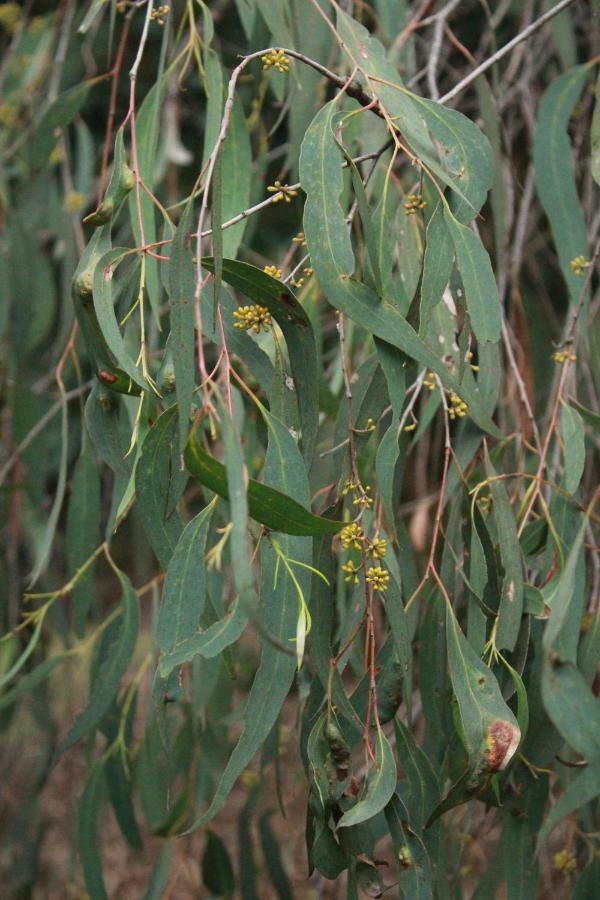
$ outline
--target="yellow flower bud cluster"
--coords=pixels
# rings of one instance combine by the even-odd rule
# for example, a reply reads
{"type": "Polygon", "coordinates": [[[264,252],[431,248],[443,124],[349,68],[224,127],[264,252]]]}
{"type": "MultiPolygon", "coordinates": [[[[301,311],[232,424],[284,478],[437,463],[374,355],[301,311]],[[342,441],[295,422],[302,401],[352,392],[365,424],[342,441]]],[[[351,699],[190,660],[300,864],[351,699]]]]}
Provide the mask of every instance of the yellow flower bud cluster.
{"type": "Polygon", "coordinates": [[[453,390],[449,394],[449,398],[450,404],[448,408],[448,414],[451,419],[461,418],[467,415],[468,409],[467,403],[460,398],[453,390]]]}
{"type": "Polygon", "coordinates": [[[556,853],[553,858],[553,866],[555,870],[568,874],[572,873],[577,867],[576,857],[572,852],[566,848],[556,853]]]}
{"type": "Polygon", "coordinates": [[[275,203],[279,202],[283,199],[286,203],[290,203],[292,199],[298,195],[298,191],[290,188],[288,185],[282,185],[280,181],[276,180],[273,185],[267,186],[267,192],[276,194],[271,202],[275,203]]]}
{"type": "Polygon", "coordinates": [[[234,327],[245,330],[252,331],[258,334],[262,328],[266,331],[268,331],[272,323],[271,315],[268,308],[256,304],[254,305],[244,306],[233,312],[233,318],[238,320],[234,322],[234,327]]]}
{"type": "Polygon", "coordinates": [[[72,213],[76,213],[83,209],[85,202],[85,198],[83,194],[72,190],[71,192],[67,193],[64,200],[64,207],[67,212],[72,213]]]}
{"type": "Polygon", "coordinates": [[[282,271],[277,266],[273,265],[268,265],[263,268],[264,272],[270,276],[276,279],[281,279],[282,275],[282,271]]]}
{"type": "Polygon", "coordinates": [[[357,506],[361,506],[369,508],[373,505],[373,499],[369,495],[371,491],[370,485],[363,486],[352,479],[346,479],[340,492],[340,497],[345,497],[351,492],[356,495],[353,501],[353,505],[357,506]]]}
{"type": "Polygon", "coordinates": [[[289,70],[289,59],[281,49],[278,49],[270,51],[261,57],[261,61],[263,62],[263,69],[268,70],[272,67],[281,73],[287,73],[289,70]]]}
{"type": "Polygon", "coordinates": [[[340,533],[340,538],[343,549],[347,550],[351,547],[360,550],[365,539],[365,535],[361,526],[355,523],[345,526],[340,533]]]}
{"type": "Polygon", "coordinates": [[[12,35],[17,31],[21,18],[22,9],[20,4],[16,2],[7,2],[0,5],[0,27],[8,34],[12,35]]]}
{"type": "Polygon", "coordinates": [[[356,482],[352,479],[345,479],[344,483],[340,492],[340,496],[343,497],[347,496],[351,491],[355,491],[358,486],[356,482]]]}
{"type": "Polygon", "coordinates": [[[422,210],[428,205],[423,199],[421,195],[409,194],[406,201],[403,205],[407,216],[415,214],[417,210],[422,210]]]}
{"type": "Polygon", "coordinates": [[[159,26],[164,25],[164,18],[168,15],[170,11],[170,7],[167,5],[162,5],[152,10],[151,17],[152,20],[156,21],[159,26]]]}
{"type": "Polygon", "coordinates": [[[307,247],[305,236],[303,231],[301,231],[292,239],[292,243],[299,244],[304,247],[307,247]]]}
{"type": "Polygon", "coordinates": [[[242,773],[240,780],[244,787],[251,789],[255,788],[260,782],[260,777],[253,771],[249,769],[245,769],[242,773]]]}
{"type": "Polygon", "coordinates": [[[585,269],[589,268],[591,266],[591,262],[585,259],[584,255],[579,255],[572,260],[570,264],[573,272],[577,277],[583,275],[585,269]]]}
{"type": "Polygon", "coordinates": [[[374,539],[372,540],[367,540],[367,556],[374,559],[382,559],[385,557],[387,550],[387,541],[384,539],[374,539]]]}
{"type": "Polygon", "coordinates": [[[567,362],[576,362],[576,355],[567,350],[560,350],[553,353],[551,358],[555,362],[559,364],[564,364],[567,362]]]}
{"type": "Polygon", "coordinates": [[[357,567],[351,560],[342,565],[341,569],[346,573],[345,578],[344,577],[345,582],[353,582],[356,586],[359,582],[358,574],[360,570],[360,567],[357,567]]]}
{"type": "Polygon", "coordinates": [[[390,574],[387,570],[379,566],[375,567],[371,567],[367,572],[365,577],[368,584],[375,590],[381,592],[385,592],[389,585],[390,574]]]}
{"type": "Polygon", "coordinates": [[[357,506],[361,506],[364,508],[371,508],[373,505],[373,498],[369,495],[371,491],[370,485],[366,485],[363,487],[359,487],[359,491],[353,500],[353,505],[357,506]]]}
{"type": "Polygon", "coordinates": [[[437,384],[436,380],[435,375],[432,371],[429,371],[425,377],[423,382],[423,386],[432,392],[436,388],[437,384]]]}

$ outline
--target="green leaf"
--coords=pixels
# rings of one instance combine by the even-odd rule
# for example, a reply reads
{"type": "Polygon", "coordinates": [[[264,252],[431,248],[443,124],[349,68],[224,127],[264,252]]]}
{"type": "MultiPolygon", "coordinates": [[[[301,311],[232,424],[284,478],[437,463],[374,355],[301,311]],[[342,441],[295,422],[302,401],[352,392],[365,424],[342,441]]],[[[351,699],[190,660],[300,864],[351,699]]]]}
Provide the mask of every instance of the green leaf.
{"type": "Polygon", "coordinates": [[[577,588],[577,571],[579,567],[587,521],[583,521],[571,545],[570,551],[551,596],[546,593],[546,601],[550,607],[550,616],[543,635],[543,645],[546,652],[551,653],[565,661],[575,662],[579,640],[580,614],[574,601],[577,588]],[[575,614],[576,620],[572,621],[575,614]]]}
{"type": "MultiPolygon", "coordinates": [[[[208,810],[195,821],[190,830],[194,830],[212,819],[223,806],[236,780],[265,740],[278,717],[293,680],[296,669],[296,660],[294,652],[284,653],[271,637],[279,643],[288,644],[295,636],[298,613],[298,597],[295,586],[285,572],[280,572],[275,580],[276,567],[279,558],[268,541],[262,540],[261,545],[261,591],[262,641],[261,662],[248,697],[244,713],[244,729],[222,775],[208,810]]],[[[306,538],[283,535],[278,540],[281,549],[287,558],[309,565],[311,557],[311,541],[306,538]]],[[[277,455],[273,453],[269,443],[265,463],[265,476],[278,485],[282,484],[283,473],[279,466],[277,455]]],[[[305,567],[296,567],[295,576],[305,597],[309,597],[310,573],[305,567]]],[[[308,498],[308,482],[303,474],[303,484],[297,495],[301,500],[308,498]]],[[[238,488],[239,495],[243,497],[243,488],[238,488]]]]}
{"type": "MultiPolygon", "coordinates": [[[[249,479],[247,485],[248,508],[250,516],[274,531],[303,536],[336,533],[343,527],[344,523],[313,515],[310,511],[290,497],[268,485],[249,479]]],[[[229,494],[225,467],[211,456],[202,450],[194,434],[192,434],[185,451],[185,462],[190,473],[201,483],[224,498],[229,500],[229,494]]]]}
{"type": "Polygon", "coordinates": [[[214,25],[210,9],[202,3],[202,11],[204,30],[203,55],[203,86],[206,97],[205,123],[202,162],[202,169],[206,166],[209,158],[215,147],[219,132],[223,108],[223,74],[218,55],[211,45],[214,35],[214,25]]]}
{"type": "Polygon", "coordinates": [[[199,655],[208,659],[216,657],[239,638],[248,623],[248,604],[243,602],[238,596],[230,609],[223,618],[215,622],[203,631],[192,635],[174,646],[171,650],[161,655],[159,662],[160,675],[165,678],[177,667],[199,655]]]}
{"type": "Polygon", "coordinates": [[[369,820],[386,807],[395,790],[397,778],[396,766],[393,753],[389,743],[382,730],[378,727],[376,739],[376,758],[369,773],[364,795],[356,804],[344,813],[338,823],[338,828],[347,827],[361,823],[369,820]]]}
{"type": "Polygon", "coordinates": [[[600,414],[596,413],[584,406],[573,398],[569,398],[569,404],[578,411],[583,419],[597,431],[600,431],[600,414]]]}
{"type": "Polygon", "coordinates": [[[139,626],[140,617],[138,599],[127,576],[116,570],[122,589],[122,611],[120,615],[118,632],[109,652],[103,660],[94,680],[87,706],[79,715],[68,733],[60,744],[57,753],[61,754],[82,738],[89,735],[109,709],[116,695],[122,678],[127,670],[134,652],[139,626]]]}
{"type": "Polygon", "coordinates": [[[428,829],[445,813],[476,798],[479,793],[484,792],[488,782],[487,777],[481,773],[473,774],[468,768],[451,786],[443,798],[436,806],[430,814],[425,826],[428,829]]]}
{"type": "Polygon", "coordinates": [[[336,137],[336,142],[350,170],[352,183],[362,226],[372,275],[375,289],[380,298],[384,297],[382,274],[380,266],[380,246],[372,215],[368,203],[366,192],[361,173],[342,143],[336,137]]]}
{"type": "Polygon", "coordinates": [[[120,830],[132,848],[137,851],[143,850],[143,842],[136,819],[132,793],[133,787],[129,776],[126,770],[121,752],[118,750],[111,753],[106,762],[105,772],[107,785],[112,805],[120,830]]]}
{"type": "Polygon", "coordinates": [[[187,244],[187,235],[189,231],[193,204],[190,200],[186,206],[174,237],[171,251],[167,289],[169,297],[169,317],[171,330],[169,345],[172,354],[175,380],[175,389],[178,406],[179,438],[180,451],[183,452],[190,431],[190,416],[195,380],[194,372],[195,322],[194,308],[195,274],[192,256],[187,244]]]}
{"type": "Polygon", "coordinates": [[[494,177],[490,192],[490,199],[493,215],[495,254],[495,258],[498,264],[504,256],[504,239],[507,213],[506,209],[507,201],[505,194],[505,162],[502,152],[502,146],[501,117],[498,104],[485,74],[481,75],[475,82],[484,128],[492,148],[494,177]]]}
{"type": "MultiPolygon", "coordinates": [[[[132,377],[117,368],[116,358],[109,348],[107,341],[97,318],[93,295],[95,271],[99,261],[110,252],[110,226],[103,226],[94,232],[82,255],[72,280],[72,296],[75,310],[90,362],[99,380],[112,391],[139,395],[141,389],[132,381],[132,377]]],[[[110,315],[114,320],[114,312],[102,305],[103,325],[112,340],[113,336],[119,353],[126,355],[118,326],[110,321],[110,315]],[[116,329],[118,336],[113,335],[116,329]]],[[[106,303],[103,288],[101,286],[102,303],[106,303]]]]}
{"type": "Polygon", "coordinates": [[[582,418],[572,406],[563,403],[560,415],[560,430],[564,459],[564,467],[563,486],[569,493],[573,494],[577,491],[583,475],[586,460],[585,439],[585,433],[582,418]]]}
{"type": "Polygon", "coordinates": [[[592,766],[600,764],[600,701],[592,694],[581,672],[571,663],[554,663],[550,659],[544,667],[542,679],[542,696],[545,708],[550,718],[566,742],[592,766]]]}
{"type": "Polygon", "coordinates": [[[99,830],[104,778],[104,759],[100,758],[92,768],[83,793],[80,800],[78,819],[77,842],[86,886],[90,896],[96,900],[108,900],[108,896],[103,878],[101,857],[99,849],[98,834],[99,830]]]}
{"type": "Polygon", "coordinates": [[[517,750],[521,737],[517,721],[502,697],[498,683],[492,672],[475,653],[462,632],[450,605],[446,605],[448,663],[452,685],[458,706],[472,777],[476,778],[481,773],[492,773],[504,770],[517,750]]]}
{"type": "MultiPolygon", "coordinates": [[[[226,138],[221,151],[222,168],[226,176],[223,180],[222,191],[222,211],[223,221],[227,221],[249,206],[252,180],[252,159],[250,137],[241,102],[237,98],[234,102],[232,115],[226,138]]],[[[223,231],[223,256],[235,260],[247,223],[247,219],[223,231]]]]}
{"type": "MultiPolygon", "coordinates": [[[[411,100],[418,115],[422,116],[436,148],[444,171],[444,181],[452,187],[457,196],[453,198],[452,209],[454,214],[461,222],[468,223],[483,205],[494,178],[493,152],[489,142],[479,127],[460,112],[443,106],[439,103],[419,96],[404,90],[411,100]]],[[[410,143],[414,150],[420,156],[419,140],[410,143]]],[[[410,141],[410,124],[408,136],[410,141]]]]}
{"type": "MultiPolygon", "coordinates": [[[[314,333],[308,316],[289,287],[250,264],[224,258],[222,276],[224,281],[257,303],[267,307],[284,334],[299,409],[302,432],[301,438],[304,458],[308,467],[312,459],[318,427],[318,384],[316,347],[314,333]]],[[[202,264],[209,272],[214,270],[213,258],[202,258],[202,264]]]]}
{"type": "Polygon", "coordinates": [[[559,797],[546,817],[538,835],[536,849],[538,853],[553,829],[568,815],[575,811],[583,808],[591,801],[596,799],[600,793],[600,776],[598,768],[598,761],[596,764],[585,769],[578,775],[574,777],[566,789],[559,797]]]}
{"type": "Polygon", "coordinates": [[[494,477],[496,473],[486,453],[486,465],[487,475],[491,478],[490,487],[493,500],[492,512],[496,526],[504,575],[498,615],[496,642],[498,649],[506,648],[511,651],[514,649],[521,623],[524,589],[523,566],[516,522],[504,482],[494,477]]]}
{"type": "Polygon", "coordinates": [[[127,456],[128,444],[128,431],[121,399],[118,394],[112,392],[105,386],[95,383],[85,405],[85,424],[93,446],[100,459],[123,478],[129,478],[132,468],[131,458],[127,456]]]}
{"type": "MultiPolygon", "coordinates": [[[[161,123],[161,106],[167,86],[169,73],[164,71],[167,44],[170,34],[170,27],[162,29],[161,47],[158,62],[157,81],[147,93],[136,114],[136,130],[140,179],[150,191],[154,190],[156,177],[159,170],[157,163],[161,123]]],[[[138,213],[137,198],[137,188],[129,196],[129,213],[136,246],[152,244],[157,240],[156,207],[154,200],[140,187],[141,224],[138,213]]],[[[145,287],[155,319],[159,323],[160,281],[158,271],[158,260],[147,254],[145,258],[145,287]]]]}
{"type": "MultiPolygon", "coordinates": [[[[386,379],[393,412],[391,424],[383,436],[377,449],[375,464],[378,485],[390,533],[394,535],[395,529],[396,507],[398,463],[400,456],[400,441],[399,424],[405,400],[406,375],[406,360],[403,354],[383,341],[376,339],[376,346],[379,360],[386,379]]],[[[406,439],[401,446],[406,447],[406,439]]]]}
{"type": "Polygon", "coordinates": [[[501,326],[500,305],[496,283],[489,256],[480,239],[469,227],[461,225],[446,206],[444,210],[446,224],[453,240],[457,264],[463,283],[467,308],[473,331],[479,342],[497,342],[500,336],[501,326]]]}
{"type": "MultiPolygon", "coordinates": [[[[71,485],[71,494],[68,507],[66,528],[67,548],[67,558],[70,571],[74,573],[91,555],[98,544],[101,512],[100,480],[94,456],[88,443],[82,450],[74,470],[71,485]]],[[[73,601],[75,609],[74,618],[75,631],[79,637],[83,636],[87,613],[94,599],[93,578],[93,566],[81,577],[72,592],[73,601]]]]}
{"type": "Polygon", "coordinates": [[[93,299],[97,322],[110,353],[114,358],[117,364],[129,377],[136,384],[142,389],[148,387],[138,368],[127,352],[115,312],[111,289],[113,276],[116,268],[128,252],[125,248],[114,248],[101,256],[95,267],[93,277],[93,299]]]}
{"type": "Polygon", "coordinates": [[[555,79],[542,97],[534,139],[533,159],[537,189],[543,207],[549,220],[563,276],[567,284],[572,303],[578,303],[581,291],[581,280],[571,270],[571,261],[579,255],[587,256],[588,245],[586,227],[577,193],[573,170],[572,151],[567,129],[573,109],[579,98],[589,73],[589,63],[574,68],[555,79]]]}
{"type": "Polygon", "coordinates": [[[454,255],[454,245],[445,216],[443,202],[439,201],[427,225],[426,234],[426,241],[420,290],[420,321],[419,334],[423,336],[429,332],[431,315],[436,305],[440,302],[451,275],[454,255]]]}
{"type": "Polygon", "coordinates": [[[183,528],[177,511],[168,516],[168,500],[171,481],[178,474],[172,470],[172,444],[175,437],[177,424],[177,407],[171,407],[162,414],[147,434],[143,442],[135,474],[135,482],[139,513],[153,549],[162,568],[166,571],[183,528]]]}
{"type": "Polygon", "coordinates": [[[218,896],[231,896],[235,888],[235,878],[228,852],[221,838],[209,829],[207,835],[207,840],[202,860],[202,873],[203,881],[207,889],[218,896]]]}
{"type": "Polygon", "coordinates": [[[54,492],[53,501],[40,543],[36,549],[36,556],[34,566],[29,578],[28,587],[31,588],[36,583],[48,564],[51,551],[55,536],[64,499],[67,479],[67,469],[69,448],[68,417],[68,406],[63,396],[61,411],[60,452],[57,483],[54,492]]]}
{"type": "Polygon", "coordinates": [[[535,851],[535,846],[548,796],[548,778],[541,772],[535,779],[527,775],[524,780],[515,785],[515,789],[504,801],[505,812],[503,828],[499,853],[506,883],[506,896],[514,900],[528,900],[538,894],[539,866],[535,851]]]}
{"type": "Polygon", "coordinates": [[[400,798],[394,793],[385,809],[385,817],[393,843],[397,863],[401,896],[411,900],[430,900],[434,897],[433,876],[430,858],[422,841],[407,821],[406,811],[400,798]]]}
{"type": "Polygon", "coordinates": [[[258,824],[262,850],[269,878],[277,897],[281,900],[294,900],[292,889],[283,865],[279,844],[270,825],[269,820],[272,814],[272,810],[267,810],[260,818],[258,824]]]}
{"type": "Polygon", "coordinates": [[[409,790],[409,795],[404,801],[410,814],[411,826],[418,831],[422,830],[428,818],[429,814],[440,800],[440,789],[437,776],[428,757],[417,745],[412,734],[406,726],[396,718],[394,724],[396,739],[396,750],[399,762],[408,782],[409,790]]]}
{"type": "Polygon", "coordinates": [[[144,895],[144,900],[162,900],[165,895],[166,886],[168,881],[172,852],[172,841],[164,841],[164,843],[152,871],[147,889],[144,895]]]}
{"type": "Polygon", "coordinates": [[[591,141],[591,172],[592,176],[598,185],[600,185],[600,73],[596,81],[595,94],[595,103],[590,135],[591,141]]]}
{"type": "Polygon", "coordinates": [[[332,699],[339,714],[360,733],[362,724],[346,695],[339,668],[332,668],[330,664],[336,606],[336,593],[333,556],[331,548],[331,539],[327,534],[313,539],[313,566],[326,578],[327,582],[313,573],[310,595],[310,609],[312,621],[312,627],[307,639],[310,659],[319,676],[323,689],[327,689],[331,678],[332,699]]]}
{"type": "Polygon", "coordinates": [[[395,659],[399,665],[404,685],[404,696],[407,705],[410,709],[412,694],[412,648],[407,619],[404,609],[401,592],[393,578],[385,595],[385,609],[395,648],[395,659]]]}
{"type": "Polygon", "coordinates": [[[233,574],[237,596],[232,607],[223,618],[213,623],[204,631],[190,636],[160,658],[160,671],[164,678],[175,667],[199,654],[209,659],[220,653],[240,636],[248,622],[248,614],[256,609],[253,575],[248,553],[248,510],[246,488],[246,472],[240,440],[234,424],[229,418],[226,409],[221,409],[221,426],[224,457],[226,466],[222,466],[223,481],[221,485],[229,500],[232,527],[231,538],[231,553],[235,563],[233,574]]]}
{"type": "Polygon", "coordinates": [[[304,228],[313,266],[320,284],[330,304],[340,309],[351,319],[371,333],[403,351],[408,356],[436,372],[447,389],[456,391],[469,404],[471,417],[484,429],[496,435],[496,428],[482,409],[478,395],[465,384],[459,385],[442,361],[429,350],[397,308],[381,301],[377,294],[366,285],[357,281],[354,276],[355,261],[350,238],[339,199],[343,185],[339,154],[332,132],[335,105],[331,103],[323,107],[312,122],[303,142],[300,163],[300,175],[303,187],[307,194],[304,215],[304,228]]]}
{"type": "Polygon", "coordinates": [[[39,168],[47,162],[56,142],[55,130],[64,128],[71,123],[80,111],[84,104],[92,87],[102,81],[102,76],[78,84],[62,93],[50,106],[44,114],[36,130],[35,140],[31,142],[32,150],[31,162],[34,168],[39,168]]]}
{"type": "Polygon", "coordinates": [[[111,221],[118,211],[121,204],[135,183],[135,175],[126,163],[123,138],[123,126],[117,133],[116,137],[112,172],[110,181],[105,192],[104,198],[98,208],[91,214],[84,218],[84,223],[97,227],[111,221]]]}
{"type": "Polygon", "coordinates": [[[521,744],[525,741],[529,727],[529,704],[526,687],[520,674],[504,659],[504,664],[508,670],[514,684],[517,697],[517,720],[521,734],[521,744]]]}
{"type": "Polygon", "coordinates": [[[156,635],[158,645],[161,653],[167,653],[186,640],[198,629],[206,598],[205,546],[210,520],[214,507],[214,501],[189,522],[179,538],[167,570],[156,635]]]}

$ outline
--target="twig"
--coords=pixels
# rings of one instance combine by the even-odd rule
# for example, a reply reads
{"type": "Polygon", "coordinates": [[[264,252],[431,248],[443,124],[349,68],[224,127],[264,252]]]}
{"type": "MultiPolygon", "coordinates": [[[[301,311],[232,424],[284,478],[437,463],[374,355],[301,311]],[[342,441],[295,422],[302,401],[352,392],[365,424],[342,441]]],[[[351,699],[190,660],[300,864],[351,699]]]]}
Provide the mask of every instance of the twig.
{"type": "Polygon", "coordinates": [[[64,402],[68,402],[81,396],[92,387],[94,381],[90,380],[84,384],[65,393],[63,397],[55,402],[45,414],[40,418],[13,452],[0,471],[0,486],[5,482],[7,474],[18,461],[22,454],[45,428],[46,426],[62,408],[64,402]]]}
{"type": "Polygon", "coordinates": [[[573,4],[576,0],[561,0],[558,4],[540,17],[492,55],[444,95],[440,99],[439,103],[445,103],[456,96],[482,74],[511,52],[515,47],[530,36],[564,9],[573,4]]]}
{"type": "Polygon", "coordinates": [[[431,97],[434,101],[440,98],[437,82],[437,71],[443,39],[443,36],[447,18],[458,5],[461,0],[451,0],[437,13],[429,20],[434,20],[434,31],[429,52],[427,67],[427,79],[431,97]]]}
{"type": "Polygon", "coordinates": [[[100,204],[105,186],[108,162],[112,140],[116,107],[118,83],[123,61],[133,10],[131,8],[126,17],[121,34],[111,75],[111,88],[108,117],[103,148],[97,199],[100,204]]]}
{"type": "Polygon", "coordinates": [[[447,594],[435,564],[435,554],[440,531],[445,501],[446,486],[450,463],[452,449],[450,435],[449,418],[443,386],[437,374],[436,380],[442,399],[442,407],[444,414],[444,459],[441,484],[435,516],[431,546],[425,571],[417,587],[405,605],[405,614],[407,613],[421,592],[432,574],[447,599],[447,594]]]}

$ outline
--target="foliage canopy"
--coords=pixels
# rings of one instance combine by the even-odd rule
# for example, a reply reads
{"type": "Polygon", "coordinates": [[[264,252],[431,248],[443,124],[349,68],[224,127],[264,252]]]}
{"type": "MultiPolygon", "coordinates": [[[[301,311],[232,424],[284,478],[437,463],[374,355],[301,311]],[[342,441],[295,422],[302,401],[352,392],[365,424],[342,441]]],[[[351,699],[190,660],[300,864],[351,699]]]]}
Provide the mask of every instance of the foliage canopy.
{"type": "Polygon", "coordinates": [[[4,526],[0,709],[6,752],[25,741],[36,758],[5,765],[9,778],[29,780],[2,828],[15,865],[12,884],[21,897],[36,886],[46,790],[79,747],[85,771],[71,832],[86,889],[93,899],[126,895],[103,863],[107,808],[132,854],[146,855],[146,898],[172,895],[182,834],[203,834],[202,889],[218,896],[308,896],[302,883],[343,885],[348,898],[393,893],[407,898],[542,897],[542,883],[561,896],[589,897],[598,883],[598,798],[600,794],[598,457],[600,410],[600,320],[597,276],[600,113],[593,108],[598,46],[586,2],[481,4],[299,0],[179,0],[155,6],[148,0],[66,0],[2,5],[1,201],[3,455],[0,473],[4,526]],[[305,831],[305,865],[291,859],[271,820],[287,809],[298,835],[305,831]]]}

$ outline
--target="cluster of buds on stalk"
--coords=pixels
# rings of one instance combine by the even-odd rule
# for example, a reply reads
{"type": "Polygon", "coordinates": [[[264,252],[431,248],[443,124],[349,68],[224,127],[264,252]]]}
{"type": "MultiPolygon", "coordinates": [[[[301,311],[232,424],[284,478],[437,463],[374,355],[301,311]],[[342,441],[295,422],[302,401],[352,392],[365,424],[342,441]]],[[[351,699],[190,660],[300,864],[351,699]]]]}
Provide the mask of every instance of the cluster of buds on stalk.
{"type": "Polygon", "coordinates": [[[261,330],[268,331],[272,323],[271,315],[268,308],[256,304],[241,307],[237,310],[233,312],[233,318],[238,320],[234,322],[234,327],[245,330],[252,331],[258,334],[261,330]]]}
{"type": "Polygon", "coordinates": [[[288,72],[290,60],[282,49],[276,49],[270,51],[261,57],[261,61],[263,62],[263,69],[268,70],[273,67],[278,71],[283,74],[288,72]]]}

